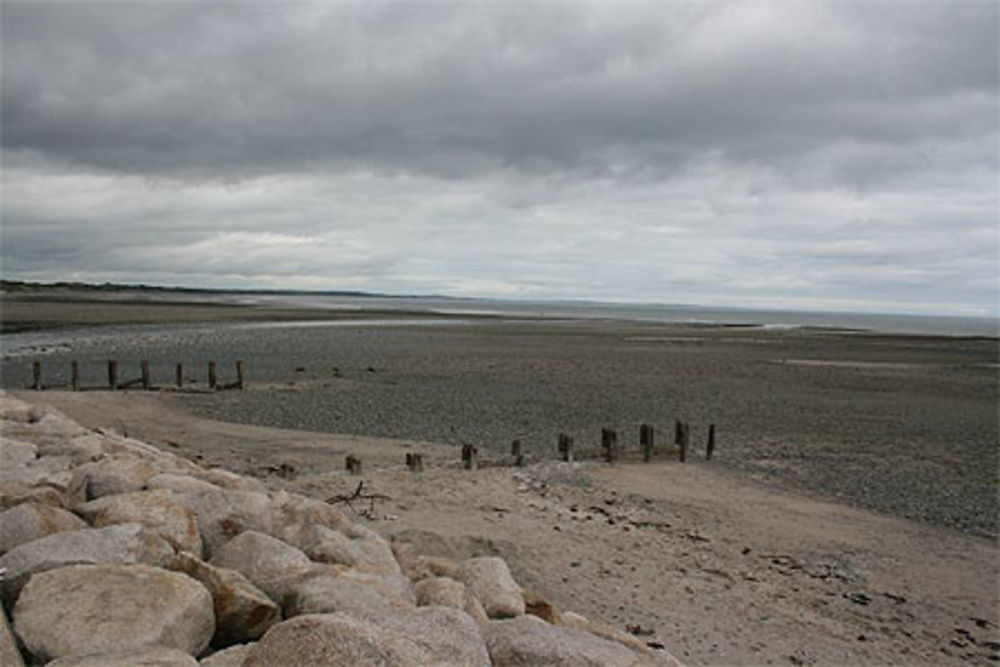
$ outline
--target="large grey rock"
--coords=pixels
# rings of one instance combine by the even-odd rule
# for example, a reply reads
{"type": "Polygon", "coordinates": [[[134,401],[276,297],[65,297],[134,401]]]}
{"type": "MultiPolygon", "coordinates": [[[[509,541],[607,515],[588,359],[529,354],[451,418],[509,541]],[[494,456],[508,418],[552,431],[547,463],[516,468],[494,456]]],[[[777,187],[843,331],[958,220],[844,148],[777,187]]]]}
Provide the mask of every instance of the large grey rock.
{"type": "Polygon", "coordinates": [[[173,559],[174,551],[169,544],[160,537],[139,524],[132,523],[112,526],[100,529],[90,529],[57,533],[20,545],[0,557],[0,568],[7,569],[2,582],[3,598],[9,603],[16,599],[21,589],[32,576],[45,571],[76,564],[145,564],[160,567],[166,566],[173,559]]]}
{"type": "Polygon", "coordinates": [[[270,534],[271,524],[271,501],[266,494],[249,491],[219,489],[211,491],[183,494],[176,496],[175,500],[193,510],[197,517],[198,530],[202,538],[205,556],[209,557],[221,546],[242,532],[250,530],[266,534],[270,534]]]}
{"type": "Polygon", "coordinates": [[[217,567],[232,569],[241,573],[273,600],[281,600],[290,582],[314,570],[315,566],[303,552],[271,536],[254,531],[244,531],[218,549],[211,558],[211,563],[217,567]]]}
{"type": "Polygon", "coordinates": [[[199,466],[177,455],[144,442],[123,436],[112,430],[98,429],[98,433],[103,437],[101,444],[103,451],[112,458],[134,458],[142,460],[161,472],[179,472],[186,473],[196,470],[201,470],[199,466]]]}
{"type": "Polygon", "coordinates": [[[172,492],[138,492],[107,496],[77,506],[72,509],[96,528],[125,523],[140,523],[162,537],[177,550],[190,552],[199,557],[202,555],[202,542],[198,529],[196,515],[191,509],[172,500],[172,492]]]}
{"type": "Polygon", "coordinates": [[[391,574],[401,574],[401,569],[388,542],[374,531],[357,524],[344,525],[339,529],[333,529],[322,525],[310,524],[299,532],[294,542],[312,561],[358,567],[374,572],[383,572],[391,574]]]}
{"type": "Polygon", "coordinates": [[[267,489],[260,481],[249,477],[243,476],[222,468],[217,468],[205,469],[200,467],[191,470],[190,474],[195,477],[212,484],[218,487],[232,490],[249,491],[262,493],[266,493],[267,489]]]}
{"type": "Polygon", "coordinates": [[[46,456],[64,456],[70,458],[74,465],[80,465],[100,459],[104,456],[103,436],[93,432],[89,432],[69,439],[57,440],[43,444],[39,449],[39,453],[46,456]]]}
{"type": "Polygon", "coordinates": [[[272,625],[281,619],[280,608],[243,575],[235,570],[217,567],[204,562],[189,553],[180,553],[173,561],[171,569],[185,573],[200,582],[212,595],[216,624],[216,633],[213,639],[213,646],[226,646],[259,638],[272,625]]]}
{"type": "Polygon", "coordinates": [[[44,483],[37,484],[31,484],[20,481],[0,481],[0,509],[8,509],[26,502],[34,502],[55,507],[64,507],[66,503],[66,493],[64,488],[59,487],[44,483]]]}
{"type": "Polygon", "coordinates": [[[459,568],[458,577],[481,603],[490,618],[502,618],[523,615],[525,607],[520,588],[514,580],[505,561],[497,557],[480,557],[464,560],[459,568]]]}
{"type": "MultiPolygon", "coordinates": [[[[29,403],[19,399],[0,389],[0,419],[10,422],[19,423],[29,423],[37,420],[40,416],[39,412],[29,403]]],[[[5,425],[6,429],[10,425],[5,425]]]]}
{"type": "Polygon", "coordinates": [[[18,479],[17,474],[18,470],[26,466],[37,458],[37,446],[31,443],[0,436],[0,474],[5,479],[18,479]]]}
{"type": "Polygon", "coordinates": [[[7,667],[24,667],[24,663],[13,634],[10,629],[5,611],[0,606],[0,665],[7,667]]]}
{"type": "Polygon", "coordinates": [[[178,649],[161,646],[154,646],[148,648],[132,650],[116,650],[111,652],[92,654],[67,656],[48,663],[45,667],[198,667],[199,663],[189,654],[178,649]]]}
{"type": "Polygon", "coordinates": [[[141,491],[148,480],[160,471],[142,459],[129,456],[120,456],[115,458],[108,458],[79,466],[74,471],[71,487],[82,490],[81,494],[86,501],[106,496],[141,491]]]}
{"type": "Polygon", "coordinates": [[[348,526],[351,522],[340,510],[324,502],[303,496],[282,491],[272,494],[270,517],[270,535],[294,545],[301,532],[313,526],[320,526],[328,528],[339,528],[348,526]]]}
{"type": "Polygon", "coordinates": [[[487,621],[488,617],[481,603],[468,589],[466,585],[459,581],[446,577],[430,577],[421,580],[414,585],[414,591],[418,606],[444,606],[462,610],[479,623],[487,621]]]}
{"type": "Polygon", "coordinates": [[[160,473],[149,479],[146,484],[146,488],[150,490],[170,490],[180,494],[221,491],[221,488],[211,483],[186,474],[172,473],[160,473]]]}
{"type": "Polygon", "coordinates": [[[356,616],[381,615],[388,613],[393,609],[413,609],[413,602],[408,599],[392,595],[386,595],[375,585],[328,571],[299,578],[288,585],[282,600],[283,613],[286,618],[307,614],[315,614],[341,612],[349,613],[356,616]]]}
{"type": "Polygon", "coordinates": [[[242,667],[247,656],[253,645],[252,643],[234,645],[214,653],[200,660],[199,667],[242,667]]]}
{"type": "Polygon", "coordinates": [[[51,660],[68,655],[130,650],[158,645],[178,649],[195,656],[206,648],[214,632],[214,619],[211,595],[200,583],[182,574],[142,565],[78,565],[40,573],[32,577],[22,592],[13,612],[15,633],[36,660],[51,660]]]}
{"type": "Polygon", "coordinates": [[[661,665],[666,664],[650,652],[644,654],[627,648],[621,644],[603,639],[583,631],[569,628],[553,626],[534,616],[528,615],[506,620],[490,621],[481,628],[494,667],[525,667],[539,665],[558,667],[633,667],[661,665]]]}
{"type": "Polygon", "coordinates": [[[68,511],[48,505],[32,502],[25,502],[0,513],[0,555],[18,546],[54,533],[87,529],[87,523],[68,511]]]}
{"type": "Polygon", "coordinates": [[[469,667],[490,666],[489,658],[476,623],[461,611],[439,607],[428,607],[379,617],[360,618],[346,613],[303,615],[276,625],[249,651],[244,667],[253,667],[278,664],[322,665],[457,666],[469,667]]]}
{"type": "Polygon", "coordinates": [[[49,447],[59,447],[60,443],[64,443],[76,437],[87,434],[87,430],[61,413],[49,407],[31,407],[30,412],[30,419],[26,422],[10,421],[4,422],[3,429],[6,436],[17,439],[29,441],[39,446],[39,454],[50,454],[49,447]]]}

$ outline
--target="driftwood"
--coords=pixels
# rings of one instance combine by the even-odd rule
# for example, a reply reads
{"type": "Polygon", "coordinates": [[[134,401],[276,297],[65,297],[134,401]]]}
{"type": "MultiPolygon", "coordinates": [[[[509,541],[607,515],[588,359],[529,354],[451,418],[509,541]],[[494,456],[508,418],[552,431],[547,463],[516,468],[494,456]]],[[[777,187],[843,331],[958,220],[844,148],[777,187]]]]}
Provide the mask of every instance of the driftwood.
{"type": "Polygon", "coordinates": [[[334,504],[343,503],[355,513],[371,518],[375,517],[375,501],[380,500],[392,500],[389,496],[383,494],[373,493],[365,493],[363,489],[364,485],[363,479],[351,494],[336,494],[325,501],[330,504],[334,504]],[[369,509],[359,512],[355,508],[353,503],[358,501],[370,501],[369,509]]]}

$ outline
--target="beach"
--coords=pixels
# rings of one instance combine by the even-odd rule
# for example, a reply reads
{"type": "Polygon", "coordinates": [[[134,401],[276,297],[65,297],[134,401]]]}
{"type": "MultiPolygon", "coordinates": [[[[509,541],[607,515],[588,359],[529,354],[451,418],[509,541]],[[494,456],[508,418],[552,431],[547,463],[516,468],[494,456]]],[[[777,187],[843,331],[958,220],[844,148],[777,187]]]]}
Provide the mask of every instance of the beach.
{"type": "Polygon", "coordinates": [[[169,318],[96,336],[91,330],[58,330],[40,348],[13,355],[5,344],[4,385],[20,389],[31,382],[31,359],[41,358],[48,389],[19,396],[50,403],[88,427],[107,426],[195,460],[259,477],[269,485],[323,498],[351,491],[359,480],[342,471],[347,453],[363,459],[365,485],[388,496],[372,516],[372,527],[443,555],[502,554],[519,580],[557,604],[666,645],[688,664],[989,664],[997,658],[996,340],[606,321],[415,317],[411,323],[363,315],[361,322],[212,323],[168,324],[169,318]],[[556,435],[572,434],[579,450],[598,449],[601,428],[615,428],[629,457],[617,465],[556,463],[556,435]],[[108,358],[116,358],[127,376],[137,375],[140,359],[150,359],[157,391],[102,391],[108,358]],[[505,462],[513,438],[521,439],[530,465],[460,470],[459,444],[475,443],[485,461],[505,462]],[[248,378],[246,391],[205,392],[205,364],[214,359],[228,382],[234,360],[245,361],[248,378]],[[637,461],[639,423],[654,424],[660,449],[650,465],[637,461]],[[672,430],[675,418],[691,423],[692,447],[687,463],[677,462],[672,430]],[[79,360],[85,392],[64,389],[71,360],[79,360]],[[413,475],[402,464],[406,452],[424,454],[426,471],[413,475]],[[716,458],[703,460],[708,425],[717,426],[716,458]],[[185,392],[170,387],[177,360],[188,369],[185,392]]]}

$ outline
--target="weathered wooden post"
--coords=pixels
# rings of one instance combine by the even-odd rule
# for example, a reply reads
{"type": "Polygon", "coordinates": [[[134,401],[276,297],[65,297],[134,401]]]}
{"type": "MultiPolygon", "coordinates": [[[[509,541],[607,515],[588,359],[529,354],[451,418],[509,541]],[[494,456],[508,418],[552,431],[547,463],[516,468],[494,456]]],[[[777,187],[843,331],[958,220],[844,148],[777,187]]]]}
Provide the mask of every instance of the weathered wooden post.
{"type": "Polygon", "coordinates": [[[108,368],[109,388],[113,391],[117,389],[118,383],[118,366],[117,361],[109,360],[108,363],[108,368]]]}
{"type": "Polygon", "coordinates": [[[362,463],[360,459],[352,455],[347,455],[345,461],[345,468],[350,475],[360,475],[362,472],[362,463]]]}
{"type": "Polygon", "coordinates": [[[617,432],[612,429],[602,429],[602,447],[604,451],[605,462],[614,463],[618,457],[617,432]]]}
{"type": "Polygon", "coordinates": [[[715,444],[715,424],[710,424],[708,433],[708,437],[706,445],[706,460],[712,460],[714,454],[715,444]]]}
{"type": "Polygon", "coordinates": [[[36,391],[40,391],[42,389],[41,362],[38,358],[33,361],[33,389],[36,391]]]}
{"type": "Polygon", "coordinates": [[[412,472],[423,472],[423,463],[422,454],[410,453],[406,453],[406,464],[408,469],[412,472]]]}
{"type": "Polygon", "coordinates": [[[514,465],[521,468],[524,464],[522,449],[522,443],[520,439],[516,439],[512,441],[511,448],[511,453],[514,460],[514,465]]]}
{"type": "Polygon", "coordinates": [[[571,462],[574,460],[573,447],[573,438],[565,433],[560,433],[558,437],[558,450],[561,460],[565,462],[571,462]]]}
{"type": "Polygon", "coordinates": [[[473,445],[467,444],[462,447],[462,458],[465,470],[476,470],[478,467],[478,449],[473,445]]]}
{"type": "Polygon", "coordinates": [[[686,462],[687,451],[689,440],[689,428],[687,423],[676,419],[675,424],[675,444],[677,444],[679,448],[679,462],[686,462]]]}
{"type": "Polygon", "coordinates": [[[142,386],[144,390],[149,390],[151,385],[150,380],[150,362],[147,360],[141,360],[141,380],[142,386]]]}
{"type": "Polygon", "coordinates": [[[647,424],[642,424],[640,427],[640,444],[644,462],[650,462],[654,445],[655,435],[654,427],[647,424]]]}
{"type": "Polygon", "coordinates": [[[79,390],[79,367],[77,361],[71,361],[71,388],[74,392],[79,390]]]}
{"type": "Polygon", "coordinates": [[[208,362],[208,382],[209,388],[213,390],[217,388],[216,362],[212,360],[208,362]]]}
{"type": "Polygon", "coordinates": [[[237,377],[236,384],[237,389],[242,390],[244,389],[244,362],[241,360],[237,360],[235,363],[237,377]]]}
{"type": "Polygon", "coordinates": [[[178,388],[183,388],[183,366],[181,362],[177,362],[176,365],[176,384],[178,388]]]}

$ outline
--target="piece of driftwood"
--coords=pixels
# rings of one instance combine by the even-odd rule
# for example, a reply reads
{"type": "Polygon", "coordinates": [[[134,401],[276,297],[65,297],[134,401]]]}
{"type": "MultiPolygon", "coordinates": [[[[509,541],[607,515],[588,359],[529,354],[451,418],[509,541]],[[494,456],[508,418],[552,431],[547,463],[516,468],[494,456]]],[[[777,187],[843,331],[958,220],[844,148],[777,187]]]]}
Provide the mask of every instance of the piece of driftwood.
{"type": "Polygon", "coordinates": [[[337,494],[325,500],[329,504],[336,504],[343,503],[356,514],[360,514],[371,517],[375,517],[375,502],[379,500],[392,500],[388,495],[376,493],[364,493],[364,481],[362,480],[351,494],[337,494]],[[353,504],[359,501],[368,501],[370,504],[368,509],[358,513],[353,504]]]}

